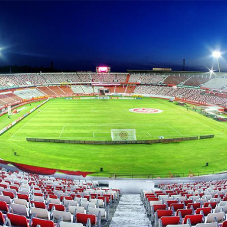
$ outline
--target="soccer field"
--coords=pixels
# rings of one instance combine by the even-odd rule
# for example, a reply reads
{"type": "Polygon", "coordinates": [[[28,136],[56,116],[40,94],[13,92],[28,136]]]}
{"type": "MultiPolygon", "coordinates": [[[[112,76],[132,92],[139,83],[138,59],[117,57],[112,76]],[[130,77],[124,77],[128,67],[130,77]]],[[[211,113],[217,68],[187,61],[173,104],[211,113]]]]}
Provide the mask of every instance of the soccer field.
{"type": "MultiPolygon", "coordinates": [[[[90,171],[98,172],[101,167],[104,169],[103,175],[120,174],[125,175],[129,174],[165,176],[170,172],[174,174],[181,173],[219,171],[226,170],[227,139],[226,134],[227,124],[215,121],[182,107],[177,106],[165,100],[148,98],[129,100],[116,100],[68,99],[60,98],[50,100],[38,110],[27,117],[7,132],[0,137],[0,157],[4,159],[22,163],[53,168],[73,170],[90,171]],[[215,138],[211,139],[169,144],[137,145],[84,145],[43,143],[27,142],[25,137],[47,138],[85,140],[111,140],[111,129],[136,129],[136,135],[138,140],[157,139],[162,135],[166,138],[196,136],[201,135],[214,134],[215,138]],[[133,113],[128,110],[134,108],[154,108],[164,111],[160,113],[148,114],[133,113]],[[18,152],[19,156],[13,156],[13,150],[18,152]],[[210,163],[208,167],[203,167],[206,161],[210,163]]],[[[6,121],[6,116],[0,118],[0,126],[2,127],[6,121]]],[[[26,106],[25,111],[32,107],[26,106]]],[[[13,118],[18,117],[14,114],[13,118]]]]}

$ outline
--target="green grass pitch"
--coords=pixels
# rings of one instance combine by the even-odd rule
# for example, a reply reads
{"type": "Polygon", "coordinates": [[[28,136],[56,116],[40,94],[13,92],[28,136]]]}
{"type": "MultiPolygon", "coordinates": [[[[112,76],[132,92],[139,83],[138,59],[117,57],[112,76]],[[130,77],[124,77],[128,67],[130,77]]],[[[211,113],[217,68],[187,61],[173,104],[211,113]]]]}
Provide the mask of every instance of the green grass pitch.
{"type": "MultiPolygon", "coordinates": [[[[40,108],[12,128],[0,137],[0,158],[21,163],[52,168],[74,170],[99,172],[101,166],[105,171],[98,175],[110,176],[114,174],[127,176],[131,174],[141,176],[151,175],[163,177],[168,176],[169,172],[176,175],[188,175],[189,172],[197,173],[198,172],[204,173],[219,172],[227,169],[227,124],[222,122],[217,122],[192,111],[187,111],[186,108],[174,105],[166,100],[146,98],[133,100],[81,100],[60,98],[58,99],[52,99],[40,108]],[[158,139],[160,135],[169,138],[187,136],[192,136],[214,134],[216,138],[210,139],[168,144],[138,145],[83,145],[27,142],[25,137],[30,137],[85,140],[111,140],[111,129],[136,129],[136,133],[137,139],[158,139]],[[162,113],[152,114],[141,114],[129,112],[129,108],[156,108],[164,111],[162,113]],[[209,162],[209,166],[204,168],[205,162],[209,162]],[[13,151],[17,152],[20,156],[14,156],[13,151]]],[[[0,128],[2,128],[38,104],[34,103],[26,106],[19,114],[13,115],[10,120],[5,116],[0,117],[0,128]]]]}

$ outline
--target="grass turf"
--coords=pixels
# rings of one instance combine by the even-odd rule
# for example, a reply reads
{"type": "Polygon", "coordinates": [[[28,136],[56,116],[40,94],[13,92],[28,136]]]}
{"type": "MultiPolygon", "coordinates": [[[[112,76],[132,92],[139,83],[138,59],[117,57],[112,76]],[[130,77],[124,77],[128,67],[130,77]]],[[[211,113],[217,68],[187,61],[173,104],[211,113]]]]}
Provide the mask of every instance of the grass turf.
{"type": "MultiPolygon", "coordinates": [[[[151,175],[163,177],[168,176],[170,172],[175,175],[202,172],[217,172],[226,170],[227,140],[227,133],[226,135],[227,123],[217,122],[185,108],[177,106],[165,100],[145,98],[137,100],[82,100],[52,99],[40,108],[40,111],[36,111],[27,117],[7,132],[0,137],[0,158],[21,163],[52,168],[99,172],[100,167],[103,167],[104,172],[98,174],[109,176],[112,174],[123,175],[151,175]],[[25,137],[32,137],[66,139],[97,140],[111,140],[110,130],[119,128],[136,129],[137,139],[156,139],[160,136],[167,138],[187,136],[192,136],[208,134],[215,134],[215,138],[211,139],[168,144],[138,145],[84,145],[43,143],[27,142],[25,137]],[[129,108],[156,108],[164,111],[158,114],[141,114],[129,112],[129,108]],[[20,156],[14,156],[12,150],[17,152],[20,156]],[[205,162],[209,162],[209,166],[204,168],[205,162]]],[[[11,121],[19,117],[18,113],[8,120],[7,116],[0,117],[0,124],[1,128],[6,125],[11,121]]],[[[21,115],[38,104],[33,102],[32,106],[28,105],[21,111],[21,115]]]]}

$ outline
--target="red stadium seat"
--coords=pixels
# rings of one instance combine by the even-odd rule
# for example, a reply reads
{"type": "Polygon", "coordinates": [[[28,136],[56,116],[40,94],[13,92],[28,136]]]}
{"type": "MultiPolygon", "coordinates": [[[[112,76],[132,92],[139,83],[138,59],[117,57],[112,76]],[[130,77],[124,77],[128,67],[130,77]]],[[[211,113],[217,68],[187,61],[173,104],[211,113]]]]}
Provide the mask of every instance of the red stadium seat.
{"type": "Polygon", "coordinates": [[[83,192],[85,190],[82,188],[77,188],[75,189],[79,192],[83,192]]]}
{"type": "Polygon", "coordinates": [[[18,187],[14,186],[10,186],[10,189],[15,189],[18,193],[19,188],[18,190],[18,187]]]}
{"type": "Polygon", "coordinates": [[[157,210],[156,213],[156,218],[159,219],[163,216],[172,216],[173,215],[173,211],[171,210],[157,210]]]}
{"type": "Polygon", "coordinates": [[[106,200],[107,205],[108,204],[110,200],[109,197],[99,196],[98,195],[98,199],[102,199],[104,202],[106,200]]]}
{"type": "Polygon", "coordinates": [[[62,190],[62,187],[61,186],[57,186],[56,185],[55,190],[62,190]]]}
{"type": "Polygon", "coordinates": [[[186,215],[184,219],[183,224],[187,224],[187,220],[189,219],[191,223],[191,225],[195,225],[199,223],[203,223],[204,222],[204,218],[202,214],[196,214],[194,215],[186,215]]]}
{"type": "Polygon", "coordinates": [[[108,198],[110,201],[110,203],[113,199],[113,195],[109,194],[103,194],[103,196],[108,198]]]}
{"type": "Polygon", "coordinates": [[[157,196],[153,193],[145,193],[145,197],[153,197],[151,196],[155,197],[157,196]]]}
{"type": "Polygon", "coordinates": [[[55,227],[55,226],[54,222],[50,220],[46,220],[37,218],[33,218],[31,223],[31,227],[37,227],[35,226],[46,227],[55,227]]]}
{"type": "Polygon", "coordinates": [[[81,223],[85,225],[86,225],[86,224],[88,220],[89,219],[90,219],[91,225],[96,225],[97,221],[97,219],[95,215],[88,214],[76,213],[76,221],[77,223],[81,223]]]}
{"type": "Polygon", "coordinates": [[[195,211],[196,209],[201,207],[201,204],[199,203],[189,203],[188,202],[187,207],[189,210],[192,206],[195,211]]]}
{"type": "Polygon", "coordinates": [[[5,184],[4,184],[0,183],[0,187],[3,187],[5,190],[8,186],[5,184]]]}
{"type": "Polygon", "coordinates": [[[155,212],[158,210],[166,210],[167,208],[166,204],[155,204],[150,207],[152,207],[152,211],[155,212]]]}
{"type": "Polygon", "coordinates": [[[181,217],[183,218],[187,215],[192,215],[193,213],[193,209],[178,209],[176,213],[176,216],[179,216],[181,213],[181,217]]]}
{"type": "Polygon", "coordinates": [[[9,212],[9,208],[6,202],[4,201],[0,201],[0,211],[2,211],[4,213],[8,213],[9,212]]]}
{"type": "Polygon", "coordinates": [[[165,193],[169,194],[170,193],[174,193],[174,191],[170,190],[166,190],[165,193]]]}
{"type": "Polygon", "coordinates": [[[12,226],[25,227],[29,227],[29,222],[25,216],[15,214],[9,213],[7,213],[7,217],[10,221],[12,226]]]}
{"type": "Polygon", "coordinates": [[[169,196],[176,195],[178,194],[174,192],[171,193],[168,193],[169,196]]]}
{"type": "Polygon", "coordinates": [[[180,224],[180,220],[181,221],[179,216],[172,216],[168,217],[165,216],[161,217],[159,223],[160,221],[160,225],[159,225],[160,227],[163,226],[172,225],[176,225],[180,224]]]}
{"type": "Polygon", "coordinates": [[[101,194],[92,193],[89,195],[94,198],[93,199],[99,198],[97,197],[102,195],[99,195],[101,194]]]}
{"type": "Polygon", "coordinates": [[[150,201],[159,201],[159,198],[153,197],[147,197],[147,200],[150,201]]]}
{"type": "Polygon", "coordinates": [[[34,204],[35,207],[38,208],[46,209],[46,206],[44,202],[39,202],[33,201],[30,203],[34,204]]]}
{"type": "Polygon", "coordinates": [[[2,227],[5,223],[5,219],[1,211],[0,212],[0,225],[2,225],[2,227]]]}
{"type": "Polygon", "coordinates": [[[178,203],[178,201],[176,200],[167,200],[166,202],[168,207],[172,206],[170,205],[174,203],[178,203]]]}
{"type": "Polygon", "coordinates": [[[90,198],[90,195],[85,195],[84,198],[86,198],[89,202],[90,198]]]}
{"type": "Polygon", "coordinates": [[[28,203],[29,201],[29,196],[25,194],[17,194],[17,195],[19,199],[23,199],[27,200],[28,203]]]}
{"type": "Polygon", "coordinates": [[[36,186],[32,189],[36,190],[40,190],[40,188],[36,186]]]}
{"type": "Polygon", "coordinates": [[[188,198],[191,196],[193,196],[193,194],[186,194],[185,196],[188,198]]]}
{"type": "Polygon", "coordinates": [[[75,194],[70,194],[70,197],[74,200],[76,196],[75,194]]]}
{"type": "Polygon", "coordinates": [[[145,195],[145,198],[159,198],[155,195],[145,195]]]}
{"type": "Polygon", "coordinates": [[[193,200],[185,200],[184,203],[187,208],[188,203],[193,203],[193,200]]]}
{"type": "Polygon", "coordinates": [[[49,194],[48,197],[53,199],[57,199],[58,197],[58,196],[53,194],[49,194]]]}
{"type": "Polygon", "coordinates": [[[65,211],[65,206],[60,204],[54,204],[50,203],[48,209],[50,211],[54,208],[56,210],[61,211],[65,211]]]}
{"type": "Polygon", "coordinates": [[[222,223],[221,227],[227,227],[227,220],[226,220],[222,223]]]}
{"type": "Polygon", "coordinates": [[[201,212],[202,210],[205,217],[206,216],[210,213],[212,212],[212,208],[210,207],[205,207],[201,208],[197,208],[195,212],[195,214],[200,214],[201,212]]]}
{"type": "Polygon", "coordinates": [[[13,192],[4,191],[2,192],[4,196],[9,196],[12,200],[14,197],[14,196],[13,192]]]}
{"type": "Polygon", "coordinates": [[[175,212],[179,209],[184,209],[184,204],[182,203],[172,203],[170,206],[171,209],[175,212]]]}
{"type": "Polygon", "coordinates": [[[34,196],[45,196],[41,193],[34,193],[34,196]]]}
{"type": "Polygon", "coordinates": [[[155,191],[155,194],[158,195],[165,195],[167,194],[161,191],[155,191]]]}
{"type": "Polygon", "coordinates": [[[215,210],[215,208],[217,204],[217,202],[206,202],[205,204],[204,202],[204,207],[208,207],[211,206],[213,210],[214,208],[215,210]]]}
{"type": "Polygon", "coordinates": [[[70,196],[65,196],[64,199],[67,200],[72,200],[74,199],[70,196]]]}

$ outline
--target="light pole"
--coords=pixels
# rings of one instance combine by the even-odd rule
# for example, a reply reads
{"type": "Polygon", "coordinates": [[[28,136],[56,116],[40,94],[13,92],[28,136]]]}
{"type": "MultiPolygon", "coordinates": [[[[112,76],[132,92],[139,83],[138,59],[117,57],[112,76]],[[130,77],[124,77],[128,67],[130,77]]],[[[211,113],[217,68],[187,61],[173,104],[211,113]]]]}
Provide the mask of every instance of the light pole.
{"type": "Polygon", "coordinates": [[[214,58],[217,58],[218,68],[220,74],[220,69],[219,58],[221,57],[221,53],[218,51],[214,51],[212,54],[214,58]]]}

